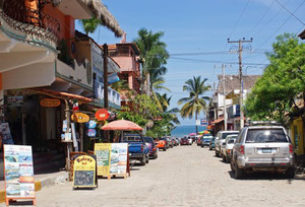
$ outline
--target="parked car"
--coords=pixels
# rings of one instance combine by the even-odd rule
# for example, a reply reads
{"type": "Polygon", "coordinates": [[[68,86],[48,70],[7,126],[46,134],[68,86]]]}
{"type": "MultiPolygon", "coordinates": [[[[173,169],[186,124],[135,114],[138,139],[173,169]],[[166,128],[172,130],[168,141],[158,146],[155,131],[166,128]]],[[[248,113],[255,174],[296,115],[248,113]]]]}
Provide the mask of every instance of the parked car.
{"type": "Polygon", "coordinates": [[[128,143],[128,147],[129,155],[130,160],[135,160],[140,161],[142,165],[144,165],[149,162],[149,149],[148,144],[147,146],[144,139],[141,135],[137,134],[125,134],[122,141],[124,143],[128,143]]]}
{"type": "Polygon", "coordinates": [[[202,140],[203,140],[201,136],[200,138],[198,138],[196,142],[197,144],[197,146],[201,146],[202,140]]]}
{"type": "Polygon", "coordinates": [[[215,154],[218,158],[221,154],[221,147],[222,143],[224,143],[227,136],[229,135],[236,134],[238,135],[239,133],[239,131],[221,131],[217,133],[215,141],[215,154]]]}
{"type": "Polygon", "coordinates": [[[166,145],[166,141],[165,140],[161,140],[157,139],[155,141],[155,146],[160,150],[166,151],[167,149],[166,145]]]}
{"type": "Polygon", "coordinates": [[[189,143],[188,139],[184,137],[185,138],[181,138],[180,141],[180,145],[189,145],[189,143]]]}
{"type": "Polygon", "coordinates": [[[159,139],[165,141],[165,148],[167,149],[171,148],[170,147],[169,143],[170,145],[168,138],[164,137],[163,137],[159,139]]]}
{"type": "Polygon", "coordinates": [[[210,144],[211,139],[213,139],[213,136],[209,134],[204,135],[201,139],[202,139],[201,146],[202,147],[209,146],[210,144]]]}
{"type": "Polygon", "coordinates": [[[233,148],[235,142],[238,136],[238,135],[233,134],[235,135],[228,135],[226,138],[226,139],[221,148],[222,152],[222,157],[223,161],[229,163],[231,158],[231,152],[233,148]]]}
{"type": "Polygon", "coordinates": [[[215,149],[215,139],[217,138],[213,137],[210,141],[209,146],[209,150],[211,150],[215,149]]]}
{"type": "Polygon", "coordinates": [[[233,148],[233,153],[231,163],[231,168],[234,175],[236,179],[241,178],[246,173],[250,171],[275,171],[285,173],[288,178],[293,178],[295,174],[294,152],[293,147],[284,127],[279,125],[270,124],[270,122],[266,122],[269,124],[262,124],[265,122],[259,122],[243,128],[233,148]]]}
{"type": "Polygon", "coordinates": [[[149,158],[156,159],[158,156],[158,149],[155,144],[153,138],[149,137],[144,137],[144,139],[147,145],[148,145],[149,151],[149,158]]]}
{"type": "Polygon", "coordinates": [[[192,145],[193,144],[193,140],[192,137],[188,137],[188,141],[189,145],[192,145]]]}

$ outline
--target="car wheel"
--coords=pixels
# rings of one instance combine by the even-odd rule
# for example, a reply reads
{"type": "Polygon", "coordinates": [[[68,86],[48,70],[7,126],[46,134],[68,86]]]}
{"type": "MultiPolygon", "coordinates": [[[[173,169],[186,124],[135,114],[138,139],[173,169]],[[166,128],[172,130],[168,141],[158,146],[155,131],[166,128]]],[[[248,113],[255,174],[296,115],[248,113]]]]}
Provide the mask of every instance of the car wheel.
{"type": "Polygon", "coordinates": [[[219,157],[219,153],[215,150],[215,156],[218,157],[219,157]]]}
{"type": "Polygon", "coordinates": [[[226,162],[226,158],[223,154],[222,156],[222,161],[225,162],[226,162]]]}
{"type": "Polygon", "coordinates": [[[230,163],[230,159],[227,155],[226,157],[226,161],[225,159],[226,163],[230,163]]]}
{"type": "Polygon", "coordinates": [[[235,164],[235,168],[234,175],[235,179],[241,179],[244,175],[244,171],[241,169],[236,165],[235,164]]]}
{"type": "Polygon", "coordinates": [[[146,159],[146,164],[150,163],[149,162],[149,156],[147,156],[146,159]]]}
{"type": "Polygon", "coordinates": [[[285,174],[287,178],[292,179],[295,177],[295,168],[292,167],[288,169],[285,174]]]}
{"type": "Polygon", "coordinates": [[[231,170],[234,174],[235,172],[235,170],[233,160],[231,160],[230,165],[231,170]]]}
{"type": "Polygon", "coordinates": [[[168,149],[164,148],[163,150],[166,151],[168,149]]]}
{"type": "Polygon", "coordinates": [[[212,149],[210,146],[209,148],[210,152],[212,149]]]}
{"type": "Polygon", "coordinates": [[[141,161],[141,163],[144,167],[147,161],[146,160],[146,156],[144,155],[141,161]]]}

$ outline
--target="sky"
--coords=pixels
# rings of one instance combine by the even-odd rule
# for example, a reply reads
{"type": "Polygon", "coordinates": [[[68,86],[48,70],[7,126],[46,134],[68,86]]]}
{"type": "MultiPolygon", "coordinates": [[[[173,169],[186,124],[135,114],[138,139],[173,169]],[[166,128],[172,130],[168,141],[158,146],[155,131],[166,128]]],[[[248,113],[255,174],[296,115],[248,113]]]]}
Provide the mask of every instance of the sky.
{"type": "MultiPolygon", "coordinates": [[[[190,0],[122,0],[103,0],[103,2],[117,20],[121,27],[127,34],[127,42],[136,39],[138,30],[144,28],[156,32],[163,31],[164,35],[161,40],[166,43],[170,58],[166,66],[168,71],[165,77],[165,86],[172,91],[168,94],[172,96],[171,107],[182,107],[177,104],[178,99],[189,95],[181,90],[185,81],[195,76],[201,76],[208,79],[207,83],[212,86],[212,90],[207,93],[210,97],[213,93],[213,86],[217,86],[217,75],[221,74],[221,65],[226,63],[225,74],[238,74],[238,56],[235,51],[237,44],[227,44],[227,39],[238,40],[244,37],[248,40],[253,37],[253,43],[244,44],[243,61],[243,68],[244,74],[262,74],[265,66],[268,62],[264,53],[272,51],[272,44],[275,40],[276,36],[285,32],[298,34],[305,29],[305,0],[190,0]]],[[[101,25],[91,36],[100,44],[106,43],[111,44],[120,42],[120,38],[116,38],[113,33],[101,25]]],[[[195,119],[184,119],[180,117],[181,125],[195,125],[195,119]]],[[[76,29],[83,31],[81,25],[77,23],[76,29]]],[[[200,118],[205,118],[203,113],[200,118]]]]}

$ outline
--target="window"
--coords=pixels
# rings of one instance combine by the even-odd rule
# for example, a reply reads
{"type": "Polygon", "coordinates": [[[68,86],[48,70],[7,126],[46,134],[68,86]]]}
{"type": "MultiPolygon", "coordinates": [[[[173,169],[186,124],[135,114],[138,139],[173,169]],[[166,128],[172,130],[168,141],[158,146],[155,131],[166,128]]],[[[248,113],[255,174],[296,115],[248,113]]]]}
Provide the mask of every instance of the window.
{"type": "Polygon", "coordinates": [[[283,129],[249,129],[247,135],[246,139],[246,143],[259,143],[276,142],[288,142],[288,140],[286,134],[285,134],[283,129]]]}

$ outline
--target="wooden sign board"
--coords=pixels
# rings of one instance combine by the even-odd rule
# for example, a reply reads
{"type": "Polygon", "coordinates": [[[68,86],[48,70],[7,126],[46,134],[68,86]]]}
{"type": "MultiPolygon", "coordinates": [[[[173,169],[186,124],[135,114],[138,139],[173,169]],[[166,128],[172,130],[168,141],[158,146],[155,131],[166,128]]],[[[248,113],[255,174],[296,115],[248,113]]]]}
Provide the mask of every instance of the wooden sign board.
{"type": "Polygon", "coordinates": [[[97,175],[99,176],[103,176],[108,177],[110,174],[110,162],[111,144],[109,143],[95,143],[94,148],[94,154],[96,155],[97,163],[97,175]]]}
{"type": "Polygon", "coordinates": [[[97,158],[98,176],[104,176],[109,178],[113,175],[118,176],[124,176],[126,179],[127,173],[127,162],[128,144],[126,143],[97,143],[96,142],[94,151],[97,158]]]}
{"type": "Polygon", "coordinates": [[[60,106],[61,103],[59,99],[47,98],[45,98],[40,101],[40,105],[44,107],[56,107],[60,106]]]}
{"type": "Polygon", "coordinates": [[[77,157],[76,157],[74,161],[73,170],[73,188],[96,188],[97,186],[96,164],[96,161],[95,156],[91,155],[81,155],[77,157]]]}
{"type": "Polygon", "coordinates": [[[34,177],[33,162],[32,150],[31,146],[17,145],[4,145],[4,171],[6,195],[6,204],[9,205],[9,200],[28,200],[26,199],[33,200],[34,205],[36,204],[35,189],[34,177]]]}

